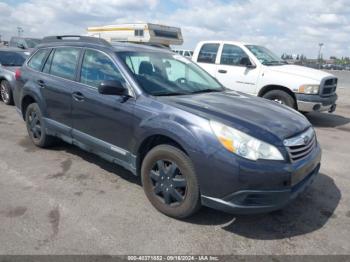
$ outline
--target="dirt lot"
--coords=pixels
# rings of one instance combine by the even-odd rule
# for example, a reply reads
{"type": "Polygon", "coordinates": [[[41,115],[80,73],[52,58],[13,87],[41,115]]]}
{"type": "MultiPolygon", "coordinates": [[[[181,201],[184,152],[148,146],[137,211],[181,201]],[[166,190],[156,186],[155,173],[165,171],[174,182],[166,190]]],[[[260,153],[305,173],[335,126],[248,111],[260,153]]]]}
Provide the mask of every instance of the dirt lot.
{"type": "MultiPolygon", "coordinates": [[[[71,146],[63,144],[49,150],[36,149],[28,139],[24,124],[14,108],[0,103],[0,254],[217,254],[350,254],[350,93],[350,81],[345,81],[339,84],[344,88],[339,89],[339,106],[335,114],[309,114],[309,119],[316,128],[323,152],[321,173],[309,190],[284,210],[268,214],[249,216],[235,216],[203,208],[199,214],[186,221],[180,221],[169,218],[156,211],[147,200],[140,185],[140,181],[125,170],[71,146]]],[[[350,79],[349,75],[341,78],[350,79]]]]}

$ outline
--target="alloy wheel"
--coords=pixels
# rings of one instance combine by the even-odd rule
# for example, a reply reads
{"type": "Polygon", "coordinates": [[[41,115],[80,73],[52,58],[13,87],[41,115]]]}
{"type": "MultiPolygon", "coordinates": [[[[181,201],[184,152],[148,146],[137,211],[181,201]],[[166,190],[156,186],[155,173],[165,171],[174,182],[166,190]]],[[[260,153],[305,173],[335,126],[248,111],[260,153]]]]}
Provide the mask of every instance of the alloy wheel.
{"type": "Polygon", "coordinates": [[[30,132],[33,139],[38,140],[42,139],[41,138],[42,132],[41,127],[41,123],[38,115],[36,111],[34,110],[30,112],[28,121],[29,129],[30,132]]]}
{"type": "Polygon", "coordinates": [[[0,90],[1,94],[1,97],[3,101],[3,102],[8,103],[8,102],[10,98],[10,96],[8,88],[4,83],[1,83],[0,87],[1,91],[0,90]]]}
{"type": "Polygon", "coordinates": [[[171,206],[176,206],[181,204],[184,200],[186,196],[187,183],[186,178],[182,175],[180,170],[178,166],[174,162],[166,160],[158,160],[155,164],[150,172],[150,177],[153,187],[153,193],[165,204],[171,206]]]}

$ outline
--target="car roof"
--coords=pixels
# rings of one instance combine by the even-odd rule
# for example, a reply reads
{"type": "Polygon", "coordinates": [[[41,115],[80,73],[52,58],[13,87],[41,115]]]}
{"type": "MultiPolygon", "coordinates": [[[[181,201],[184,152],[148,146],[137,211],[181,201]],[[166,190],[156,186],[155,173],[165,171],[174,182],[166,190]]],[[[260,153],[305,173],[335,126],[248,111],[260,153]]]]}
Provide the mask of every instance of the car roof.
{"type": "Polygon", "coordinates": [[[0,51],[16,52],[24,52],[22,53],[28,52],[28,50],[20,49],[21,48],[9,47],[0,47],[0,51]]]}
{"type": "Polygon", "coordinates": [[[149,44],[141,44],[126,42],[114,42],[107,45],[106,44],[90,43],[82,41],[58,41],[56,42],[42,43],[37,46],[37,48],[46,48],[65,47],[69,46],[74,47],[83,47],[99,49],[108,49],[113,52],[157,52],[172,53],[172,51],[165,47],[153,46],[149,44]]]}
{"type": "Polygon", "coordinates": [[[201,44],[212,43],[221,43],[226,44],[239,45],[243,46],[244,45],[254,45],[253,43],[237,41],[223,40],[210,40],[208,41],[201,41],[200,44],[203,45],[201,44]]]}

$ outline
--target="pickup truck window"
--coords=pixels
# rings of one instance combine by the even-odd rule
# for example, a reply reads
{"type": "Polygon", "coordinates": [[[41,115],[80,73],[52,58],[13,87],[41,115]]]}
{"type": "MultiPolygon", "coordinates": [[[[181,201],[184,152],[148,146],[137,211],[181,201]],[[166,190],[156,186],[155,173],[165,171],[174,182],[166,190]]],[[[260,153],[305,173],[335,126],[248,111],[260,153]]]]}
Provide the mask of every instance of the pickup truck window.
{"type": "Polygon", "coordinates": [[[263,65],[269,65],[267,66],[274,65],[282,65],[287,63],[281,59],[275,54],[268,49],[262,46],[254,45],[246,45],[246,46],[263,65]]]}
{"type": "Polygon", "coordinates": [[[241,65],[241,62],[242,58],[248,58],[248,55],[239,47],[234,45],[226,44],[223,47],[222,53],[220,61],[220,64],[225,65],[233,65],[237,66],[241,65]]]}
{"type": "Polygon", "coordinates": [[[210,63],[214,64],[216,59],[218,50],[219,48],[219,44],[207,43],[209,44],[205,44],[202,46],[198,56],[197,62],[204,63],[210,63]]]}

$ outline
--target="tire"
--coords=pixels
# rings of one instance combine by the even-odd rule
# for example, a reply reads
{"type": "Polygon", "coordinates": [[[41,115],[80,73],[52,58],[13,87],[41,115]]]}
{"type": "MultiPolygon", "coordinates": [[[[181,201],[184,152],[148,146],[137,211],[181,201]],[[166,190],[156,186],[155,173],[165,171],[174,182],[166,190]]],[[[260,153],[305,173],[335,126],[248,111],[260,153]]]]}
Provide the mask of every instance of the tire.
{"type": "Polygon", "coordinates": [[[2,80],[0,84],[0,88],[1,98],[3,102],[7,105],[13,105],[13,96],[10,84],[7,80],[2,80]]]}
{"type": "Polygon", "coordinates": [[[25,118],[27,130],[30,138],[34,145],[39,146],[37,147],[45,148],[50,146],[54,144],[55,138],[46,134],[46,130],[41,111],[38,105],[39,104],[33,103],[28,106],[25,113],[25,118]]]}
{"type": "Polygon", "coordinates": [[[142,163],[141,172],[142,183],[146,196],[155,208],[166,215],[174,218],[183,219],[193,215],[201,207],[199,185],[192,162],[184,152],[174,146],[168,145],[160,145],[153,148],[145,157],[142,163]]]}
{"type": "Polygon", "coordinates": [[[294,109],[296,109],[296,102],[292,96],[286,92],[281,90],[273,90],[269,91],[263,95],[263,98],[271,100],[281,104],[283,104],[290,107],[294,109]]]}

